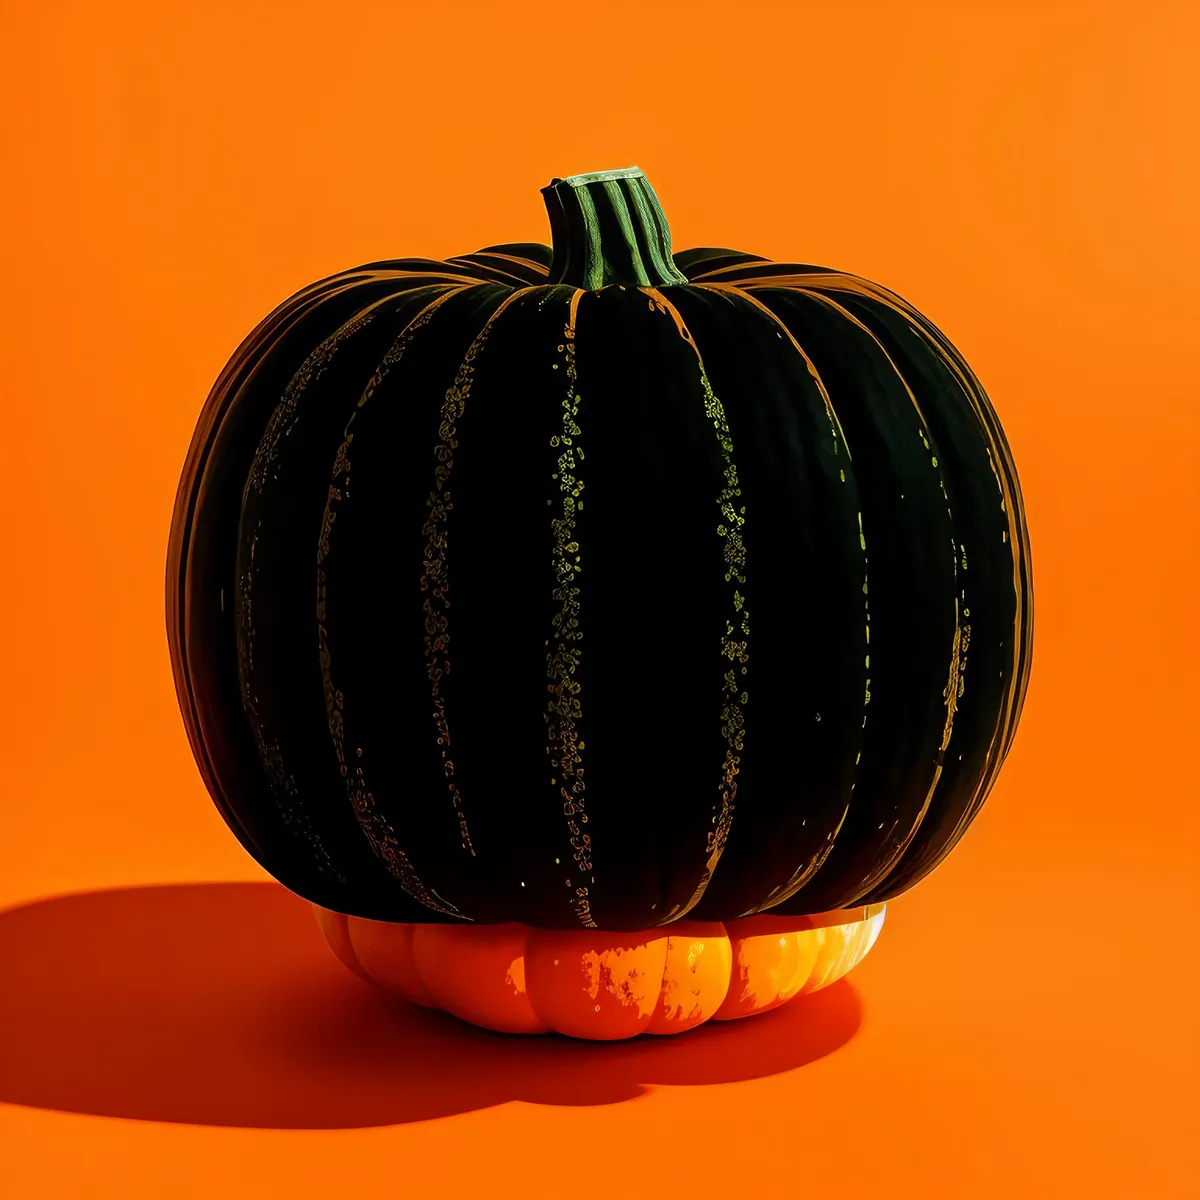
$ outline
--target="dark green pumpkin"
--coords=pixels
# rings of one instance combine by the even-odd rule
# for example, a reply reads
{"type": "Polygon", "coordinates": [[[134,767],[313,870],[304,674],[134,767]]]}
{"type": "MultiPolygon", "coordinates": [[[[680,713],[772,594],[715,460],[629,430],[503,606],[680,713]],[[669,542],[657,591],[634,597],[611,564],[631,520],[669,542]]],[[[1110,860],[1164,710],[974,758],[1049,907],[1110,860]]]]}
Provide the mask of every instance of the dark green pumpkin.
{"type": "Polygon", "coordinates": [[[280,306],[241,345],[212,389],[189,450],[174,512],[167,573],[168,627],[176,685],[193,750],[213,799],[247,851],[290,889],[325,907],[372,918],[638,929],[689,916],[719,920],[764,910],[797,915],[894,897],[924,876],[953,848],[985,799],[1015,735],[1031,662],[1032,600],[1028,541],[1015,467],[995,413],[974,375],[942,334],[895,294],[854,276],[718,248],[675,253],[653,191],[637,169],[555,180],[544,192],[556,245],[504,244],[445,262],[409,259],[372,263],[317,282],[280,306]]]}

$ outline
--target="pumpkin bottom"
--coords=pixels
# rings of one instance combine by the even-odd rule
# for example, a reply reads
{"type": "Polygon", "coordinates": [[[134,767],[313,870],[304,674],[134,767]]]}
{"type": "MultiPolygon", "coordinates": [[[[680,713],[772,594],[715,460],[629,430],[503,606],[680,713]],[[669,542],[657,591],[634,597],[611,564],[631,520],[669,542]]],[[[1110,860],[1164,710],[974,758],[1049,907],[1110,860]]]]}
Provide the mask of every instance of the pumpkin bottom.
{"type": "Polygon", "coordinates": [[[402,924],[348,916],[313,905],[317,924],[334,954],[347,968],[389,994],[423,1006],[441,1009],[471,1024],[500,1032],[530,1034],[554,1032],[589,1040],[619,1040],[643,1034],[670,1035],[688,1031],[710,1020],[727,1021],[760,1014],[835,982],[857,965],[873,946],[884,921],[886,906],[881,903],[802,917],[754,916],[723,923],[682,921],[636,934],[597,930],[545,930],[514,923],[491,926],[402,924]]]}

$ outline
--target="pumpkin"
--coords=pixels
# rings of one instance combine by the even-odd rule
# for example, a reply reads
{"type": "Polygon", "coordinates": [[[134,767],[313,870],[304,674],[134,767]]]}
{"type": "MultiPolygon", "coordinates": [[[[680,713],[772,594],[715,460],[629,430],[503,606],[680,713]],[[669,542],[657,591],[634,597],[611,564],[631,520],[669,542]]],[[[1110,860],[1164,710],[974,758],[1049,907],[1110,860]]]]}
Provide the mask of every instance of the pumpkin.
{"type": "MultiPolygon", "coordinates": [[[[200,415],[176,495],[167,566],[168,635],[177,694],[193,752],[211,796],[240,843],[273,876],[318,907],[335,952],[353,969],[421,1003],[446,1004],[485,1024],[579,1029],[578,996],[523,1007],[495,981],[523,958],[529,995],[555,996],[552,947],[610,958],[637,972],[636,1025],[652,1029],[678,946],[715,938],[709,968],[774,977],[776,1002],[837,971],[800,944],[811,914],[872,909],[922,880],[951,851],[983,804],[1014,739],[1029,676],[1033,614],[1028,536],[1014,461],[990,401],[962,357],[928,320],[892,292],[853,275],[715,247],[673,253],[666,218],[645,176],[636,168],[555,179],[544,191],[554,246],[509,242],[443,261],[413,258],[373,262],[320,280],[285,301],[245,338],[217,380],[200,415]],[[755,927],[783,937],[789,959],[764,966],[755,927]],[[488,977],[493,992],[462,1001],[462,979],[488,977]]],[[[722,993],[712,1015],[729,1015],[767,985],[722,993]]]]}
{"type": "Polygon", "coordinates": [[[730,923],[682,921],[634,935],[587,929],[534,929],[515,923],[488,926],[384,922],[350,916],[314,906],[317,922],[334,952],[348,968],[382,990],[424,1007],[441,1009],[472,1024],[506,1033],[537,1034],[551,1031],[589,1040],[617,1040],[642,1034],[669,1035],[685,1032],[711,1020],[728,1021],[767,1012],[839,980],[869,952],[883,923],[885,904],[798,918],[758,916],[730,923]]]}

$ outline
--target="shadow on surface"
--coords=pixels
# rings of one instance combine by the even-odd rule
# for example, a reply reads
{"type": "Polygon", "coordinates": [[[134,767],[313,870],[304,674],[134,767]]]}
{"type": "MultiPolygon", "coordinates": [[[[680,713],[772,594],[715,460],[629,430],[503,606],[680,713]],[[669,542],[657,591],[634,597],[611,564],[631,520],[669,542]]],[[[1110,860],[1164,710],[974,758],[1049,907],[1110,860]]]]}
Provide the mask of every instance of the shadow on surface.
{"type": "Polygon", "coordinates": [[[733,1082],[785,1072],[828,1054],[853,1038],[862,1018],[859,997],[845,980],[770,1014],[661,1039],[644,1036],[622,1043],[586,1043],[555,1036],[528,1038],[494,1034],[388,998],[345,971],[324,945],[307,904],[276,885],[214,883],[101,891],[39,901],[0,914],[0,1102],[144,1120],[265,1128],[352,1128],[420,1121],[518,1100],[551,1105],[603,1105],[635,1098],[649,1085],[689,1085],[733,1082]]]}

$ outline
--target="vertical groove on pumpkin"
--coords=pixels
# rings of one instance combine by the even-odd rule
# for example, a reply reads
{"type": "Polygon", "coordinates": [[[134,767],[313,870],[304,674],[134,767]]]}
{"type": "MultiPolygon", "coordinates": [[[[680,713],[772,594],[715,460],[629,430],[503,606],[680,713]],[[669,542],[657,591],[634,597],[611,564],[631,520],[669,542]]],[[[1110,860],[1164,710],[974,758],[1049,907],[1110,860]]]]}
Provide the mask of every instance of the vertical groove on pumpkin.
{"type": "Polygon", "coordinates": [[[458,909],[426,888],[405,851],[400,847],[395,829],[378,808],[366,781],[361,760],[352,772],[349,766],[344,741],[344,697],[334,681],[326,618],[326,577],[324,564],[330,553],[338,505],[342,499],[351,468],[350,451],[354,438],[353,426],[358,412],[365,407],[390,371],[402,358],[415,333],[425,326],[447,300],[468,290],[468,286],[438,284],[439,293],[404,326],[367,384],[348,420],[334,460],[317,550],[317,618],[319,657],[328,724],[340,774],[345,781],[348,798],[370,847],[400,884],[402,889],[425,907],[448,916],[462,917],[458,909]]]}
{"type": "Polygon", "coordinates": [[[437,464],[434,475],[434,486],[427,501],[430,513],[422,532],[428,537],[420,586],[428,595],[423,605],[426,618],[424,638],[427,670],[433,704],[433,720],[450,797],[459,826],[462,846],[471,856],[475,855],[451,756],[451,735],[440,685],[442,678],[450,673],[449,589],[447,521],[453,506],[449,484],[457,445],[458,423],[464,414],[474,372],[474,361],[484,346],[496,320],[514,300],[534,290],[533,285],[514,290],[499,303],[469,347],[452,383],[443,400],[438,442],[433,451],[437,464]]]}
{"type": "MultiPolygon", "coordinates": [[[[774,323],[787,342],[802,359],[821,396],[830,425],[835,456],[839,453],[839,445],[844,448],[847,461],[852,463],[852,455],[827,389],[812,360],[783,321],[762,301],[732,284],[709,283],[696,285],[709,291],[732,296],[747,302],[774,323]]],[[[814,876],[829,856],[848,815],[851,801],[848,795],[846,805],[836,826],[829,834],[825,844],[811,859],[798,865],[789,880],[763,903],[742,916],[746,916],[783,903],[800,891],[814,876]]],[[[869,603],[867,589],[867,547],[859,513],[859,540],[863,555],[864,585],[865,644],[869,644],[869,603]]],[[[870,697],[870,677],[865,682],[863,725],[865,730],[870,697]]],[[[850,791],[851,797],[855,786],[852,781],[850,791]]]]}
{"type": "Polygon", "coordinates": [[[988,435],[990,445],[989,456],[998,479],[1003,478],[1004,508],[1008,525],[1008,542],[1013,548],[1014,590],[1016,598],[1015,631],[1020,637],[1014,636],[1014,684],[1006,711],[1003,745],[995,771],[1001,765],[1013,738],[1027,689],[1029,674],[1027,666],[1032,646],[1032,589],[1028,585],[1022,586],[1022,576],[1028,582],[1032,573],[1031,557],[1025,529],[1024,505],[1014,460],[985,391],[967,364],[939,331],[922,317],[920,329],[955,375],[988,435]],[[996,471],[994,455],[999,455],[1002,471],[996,471]],[[1027,669],[1020,670],[1024,658],[1027,669]]]}
{"type": "Polygon", "coordinates": [[[272,858],[252,835],[240,809],[230,801],[216,768],[200,722],[194,679],[188,662],[186,604],[188,589],[187,566],[195,521],[200,487],[222,424],[241,386],[267,354],[277,338],[300,316],[319,306],[327,298],[346,289],[343,275],[315,282],[277,307],[242,341],[211,388],[190,443],[177,490],[172,517],[166,575],[168,646],[174,670],[176,690],[188,738],[205,785],[227,825],[254,859],[266,865],[272,858]]]}
{"type": "Polygon", "coordinates": [[[747,302],[766,316],[777,326],[791,345],[803,359],[810,375],[814,381],[822,398],[830,424],[835,456],[839,453],[839,442],[845,448],[846,458],[853,459],[843,431],[827,389],[810,357],[804,350],[788,328],[769,307],[756,297],[744,290],[742,285],[710,283],[696,285],[710,291],[734,295],[747,302]]]}
{"type": "Polygon", "coordinates": [[[1011,663],[1002,719],[998,720],[988,747],[985,769],[951,834],[939,849],[907,864],[899,879],[887,882],[872,893],[886,899],[896,894],[895,885],[911,886],[946,858],[977,814],[996,779],[1016,727],[1028,682],[1028,668],[1032,637],[1032,591],[1027,582],[1032,574],[1022,498],[1012,456],[984,389],[944,336],[920,312],[889,290],[856,276],[829,273],[812,275],[778,275],[739,281],[741,287],[755,284],[829,288],[859,295],[883,305],[906,321],[913,332],[925,342],[954,377],[985,436],[989,460],[1008,527],[1007,536],[1013,567],[1014,612],[1011,663]]]}
{"type": "Polygon", "coordinates": [[[748,671],[749,612],[737,585],[745,586],[746,553],[740,530],[744,522],[744,506],[736,507],[735,498],[741,495],[730,432],[723,405],[711,387],[700,351],[677,308],[657,288],[640,288],[654,306],[671,317],[680,336],[695,353],[706,413],[713,425],[723,464],[723,485],[716,498],[720,519],[716,530],[724,545],[725,579],[731,586],[732,616],[726,619],[726,628],[720,640],[722,652],[729,664],[724,676],[724,706],[721,713],[721,731],[726,745],[721,780],[720,807],[713,819],[714,829],[709,833],[706,846],[707,860],[692,897],[681,907],[677,906],[666,915],[663,922],[681,919],[699,903],[709,885],[726,845],[735,809],[745,723],[744,706],[749,702],[744,677],[748,671]],[[735,639],[735,624],[742,637],[735,639]]]}
{"type": "MultiPolygon", "coordinates": [[[[1032,590],[1021,582],[1031,577],[1031,559],[1025,529],[1024,507],[1014,462],[989,400],[969,367],[940,331],[914,307],[887,289],[851,274],[827,273],[767,275],[738,280],[737,287],[766,286],[791,286],[801,288],[825,288],[849,292],[882,303],[907,322],[931,347],[956,378],[989,442],[989,455],[1008,524],[1008,541],[1012,549],[1016,611],[1012,678],[1017,682],[1005,708],[1005,740],[1011,742],[1028,684],[1028,670],[1020,670],[1022,659],[1028,659],[1032,643],[1032,590]],[[999,457],[1003,470],[997,468],[995,458],[999,457]]],[[[999,768],[996,763],[992,779],[999,768]]]]}
{"type": "MultiPolygon", "coordinates": [[[[254,676],[254,621],[253,598],[257,530],[250,535],[248,561],[243,562],[240,552],[237,588],[238,662],[243,706],[274,801],[287,828],[306,844],[319,872],[332,874],[342,884],[345,880],[332,861],[308,810],[303,792],[289,771],[277,739],[270,737],[259,712],[254,676]]],[[[318,344],[293,375],[272,412],[256,448],[245,487],[245,496],[262,494],[281,443],[294,424],[300,403],[309,383],[325,369],[343,343],[374,320],[380,306],[395,298],[391,295],[359,311],[318,344]]],[[[243,523],[246,511],[244,498],[242,516],[243,523]]],[[[240,540],[250,531],[240,531],[240,540]]]]}
{"type": "Polygon", "coordinates": [[[987,439],[989,462],[999,489],[1006,518],[1013,565],[1014,613],[1012,644],[1012,666],[1005,695],[1004,713],[997,726],[988,749],[987,765],[974,793],[940,851],[909,866],[906,875],[929,872],[949,854],[978,812],[996,780],[1018,719],[1028,680],[1028,656],[1032,638],[1032,622],[1028,610],[1030,601],[1021,576],[1030,577],[1029,543],[1023,533],[1025,526],[1023,504],[1012,458],[985,393],[964,362],[931,323],[907,303],[881,287],[853,278],[857,289],[903,316],[929,345],[954,376],[987,439]]]}
{"type": "MultiPolygon", "coordinates": [[[[301,786],[294,777],[280,745],[281,728],[268,729],[269,720],[261,710],[254,673],[255,619],[254,615],[255,549],[258,542],[257,524],[252,529],[247,520],[247,503],[258,500],[274,479],[275,464],[286,441],[301,416],[301,406],[309,386],[330,366],[342,345],[373,322],[384,307],[408,290],[401,285],[441,274],[427,270],[362,268],[344,274],[341,282],[323,295],[323,300],[352,296],[361,285],[396,282],[397,289],[353,311],[304,358],[287,382],[258,437],[243,489],[239,521],[234,592],[226,601],[234,608],[238,685],[242,709],[273,803],[285,828],[305,844],[319,875],[346,884],[320,833],[301,786]]],[[[465,284],[479,284],[467,276],[450,273],[442,278],[458,279],[465,284]]]]}
{"type": "Polygon", "coordinates": [[[552,786],[556,785],[563,803],[576,881],[570,902],[582,927],[598,927],[592,913],[590,889],[581,876],[594,883],[590,835],[580,827],[588,822],[581,753],[585,745],[579,734],[582,714],[578,674],[582,651],[579,643],[580,588],[576,583],[580,567],[579,545],[575,537],[575,515],[582,503],[579,498],[585,486],[579,474],[584,451],[578,442],[583,432],[578,422],[580,397],[577,391],[576,335],[578,306],[584,291],[575,288],[572,293],[562,342],[556,351],[564,356],[566,391],[562,403],[561,430],[550,437],[550,448],[558,450],[555,473],[561,500],[560,515],[551,519],[552,566],[556,584],[552,597],[559,607],[552,619],[547,664],[549,702],[545,715],[552,786]]]}
{"type": "Polygon", "coordinates": [[[1018,721],[1028,681],[1028,657],[1032,636],[1032,621],[1025,609],[1029,603],[1021,576],[1029,574],[1028,540],[1021,535],[1024,525],[1023,504],[1010,451],[994,422],[994,415],[981,387],[945,340],[932,334],[927,322],[922,320],[918,328],[951,370],[975,412],[980,425],[986,430],[989,444],[988,456],[1002,493],[1013,560],[1015,602],[1013,644],[1013,664],[1006,693],[1005,710],[988,753],[988,766],[971,800],[965,808],[941,853],[934,857],[933,866],[941,861],[957,843],[986,800],[1002,765],[1018,721]],[[1001,470],[995,465],[999,455],[1001,470]],[[1023,658],[1027,669],[1021,670],[1023,658]]]}
{"type": "MultiPolygon", "coordinates": [[[[875,333],[852,313],[826,294],[797,286],[797,292],[827,306],[858,328],[870,338],[900,381],[920,421],[919,434],[929,454],[932,467],[937,474],[942,496],[947,499],[946,509],[951,527],[951,558],[956,586],[955,603],[955,622],[947,684],[943,693],[947,714],[940,744],[936,753],[934,774],[923,803],[909,829],[889,856],[861,881],[856,895],[864,895],[894,869],[913,840],[930,808],[943,772],[944,759],[951,740],[958,698],[963,694],[966,653],[970,637],[970,626],[961,624],[961,613],[970,611],[965,587],[959,592],[959,548],[954,532],[954,519],[947,494],[945,473],[930,445],[928,424],[917,397],[895,361],[875,333]]],[[[965,554],[961,561],[965,573],[965,554]]]]}

